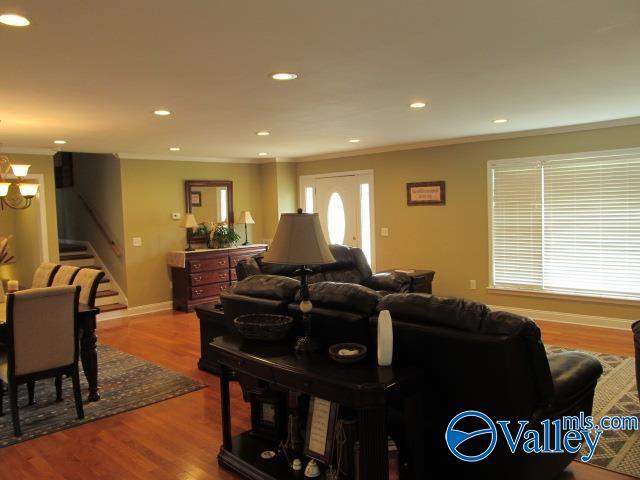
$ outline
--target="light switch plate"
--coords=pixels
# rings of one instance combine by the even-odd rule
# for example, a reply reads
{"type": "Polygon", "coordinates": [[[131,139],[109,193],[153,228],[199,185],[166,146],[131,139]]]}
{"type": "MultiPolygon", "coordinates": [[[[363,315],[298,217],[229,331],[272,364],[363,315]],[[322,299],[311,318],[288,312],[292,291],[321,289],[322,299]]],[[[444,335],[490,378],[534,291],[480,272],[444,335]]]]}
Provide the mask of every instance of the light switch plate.
{"type": "Polygon", "coordinates": [[[142,246],[142,238],[140,237],[133,237],[132,242],[134,247],[138,247],[142,246]]]}
{"type": "Polygon", "coordinates": [[[172,220],[180,220],[181,218],[181,213],[172,213],[171,216],[172,220]]]}
{"type": "Polygon", "coordinates": [[[380,231],[381,236],[384,237],[388,237],[389,235],[389,228],[385,227],[382,227],[380,231]]]}

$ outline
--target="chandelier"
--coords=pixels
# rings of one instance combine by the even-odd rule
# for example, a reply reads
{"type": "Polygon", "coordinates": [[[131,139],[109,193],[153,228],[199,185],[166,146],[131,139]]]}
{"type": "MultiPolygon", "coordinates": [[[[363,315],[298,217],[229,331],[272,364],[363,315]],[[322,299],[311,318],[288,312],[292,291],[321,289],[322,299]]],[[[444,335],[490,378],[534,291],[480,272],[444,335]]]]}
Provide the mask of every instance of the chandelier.
{"type": "Polygon", "coordinates": [[[32,200],[37,194],[39,185],[36,183],[32,183],[25,181],[30,165],[22,164],[12,164],[7,156],[0,155],[0,205],[3,210],[5,205],[13,209],[25,209],[31,206],[32,200]]]}

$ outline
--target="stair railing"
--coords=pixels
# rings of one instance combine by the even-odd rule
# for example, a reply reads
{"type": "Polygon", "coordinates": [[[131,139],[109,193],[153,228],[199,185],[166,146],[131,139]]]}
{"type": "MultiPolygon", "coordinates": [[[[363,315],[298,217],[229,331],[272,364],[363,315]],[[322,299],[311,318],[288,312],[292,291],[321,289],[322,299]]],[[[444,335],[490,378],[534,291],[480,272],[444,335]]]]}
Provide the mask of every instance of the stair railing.
{"type": "Polygon", "coordinates": [[[117,257],[121,257],[122,253],[120,248],[115,241],[109,233],[106,226],[101,222],[97,215],[95,211],[90,205],[86,199],[78,192],[78,196],[82,203],[87,210],[90,216],[96,224],[99,230],[104,237],[107,241],[110,247],[114,253],[117,257]]]}

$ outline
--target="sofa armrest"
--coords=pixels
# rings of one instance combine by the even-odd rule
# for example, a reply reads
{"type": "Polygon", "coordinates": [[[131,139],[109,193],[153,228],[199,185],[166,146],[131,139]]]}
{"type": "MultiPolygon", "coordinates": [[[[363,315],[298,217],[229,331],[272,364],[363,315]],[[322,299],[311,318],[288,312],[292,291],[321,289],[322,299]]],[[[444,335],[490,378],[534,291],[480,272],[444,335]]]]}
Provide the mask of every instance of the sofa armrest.
{"type": "Polygon", "coordinates": [[[550,369],[554,387],[554,395],[552,403],[555,407],[574,403],[586,392],[593,389],[603,370],[602,366],[597,359],[589,355],[579,352],[565,352],[548,356],[550,369]]]}
{"type": "Polygon", "coordinates": [[[260,266],[254,257],[247,257],[239,260],[235,267],[236,271],[237,278],[239,281],[251,276],[261,274],[260,266]]]}
{"type": "Polygon", "coordinates": [[[372,275],[365,283],[366,286],[377,291],[384,291],[396,293],[406,293],[410,291],[411,283],[411,277],[405,273],[399,272],[383,272],[372,275]]]}

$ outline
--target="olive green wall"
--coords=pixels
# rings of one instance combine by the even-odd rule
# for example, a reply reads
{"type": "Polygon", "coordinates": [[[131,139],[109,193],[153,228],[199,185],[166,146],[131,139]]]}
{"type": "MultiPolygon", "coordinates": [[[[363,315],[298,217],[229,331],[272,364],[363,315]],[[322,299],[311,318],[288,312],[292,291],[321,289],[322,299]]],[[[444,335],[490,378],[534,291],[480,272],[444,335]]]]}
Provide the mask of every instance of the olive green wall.
{"type": "MultiPolygon", "coordinates": [[[[185,231],[179,227],[180,221],[171,220],[171,212],[185,213],[184,180],[231,180],[233,184],[234,213],[250,209],[255,220],[256,225],[249,225],[249,236],[254,242],[263,238],[264,219],[260,165],[128,159],[121,158],[121,167],[127,286],[127,294],[130,307],[164,302],[171,299],[170,273],[166,263],[166,253],[171,250],[183,250],[185,246],[185,231]],[[132,237],[142,237],[142,247],[132,247],[132,237]]],[[[236,230],[244,237],[244,226],[238,225],[236,230]]]]}
{"type": "MultiPolygon", "coordinates": [[[[9,237],[13,235],[15,231],[15,216],[17,212],[8,208],[6,208],[0,212],[0,237],[9,237]]],[[[17,278],[16,273],[16,265],[14,261],[12,263],[0,265],[0,279],[8,280],[17,278]]],[[[15,238],[10,238],[8,246],[8,257],[15,256],[17,252],[16,247],[15,238]]]]}
{"type": "Polygon", "coordinates": [[[265,227],[263,231],[265,236],[265,241],[269,241],[273,238],[281,214],[286,213],[295,212],[297,205],[297,168],[295,163],[269,163],[260,166],[260,171],[263,188],[263,212],[265,215],[265,227]]]}
{"type": "Polygon", "coordinates": [[[486,289],[489,282],[489,258],[486,166],[489,160],[541,155],[635,147],[640,147],[640,125],[586,131],[471,143],[339,158],[297,164],[298,175],[302,175],[368,169],[374,170],[376,256],[378,269],[397,268],[432,269],[436,271],[434,294],[465,297],[489,304],[552,311],[631,319],[640,318],[640,306],[540,298],[488,293],[486,289]],[[406,206],[406,182],[446,180],[447,206],[406,206]],[[380,237],[380,227],[390,228],[389,237],[380,237]],[[477,290],[471,290],[468,283],[472,279],[477,280],[477,290]]]}

